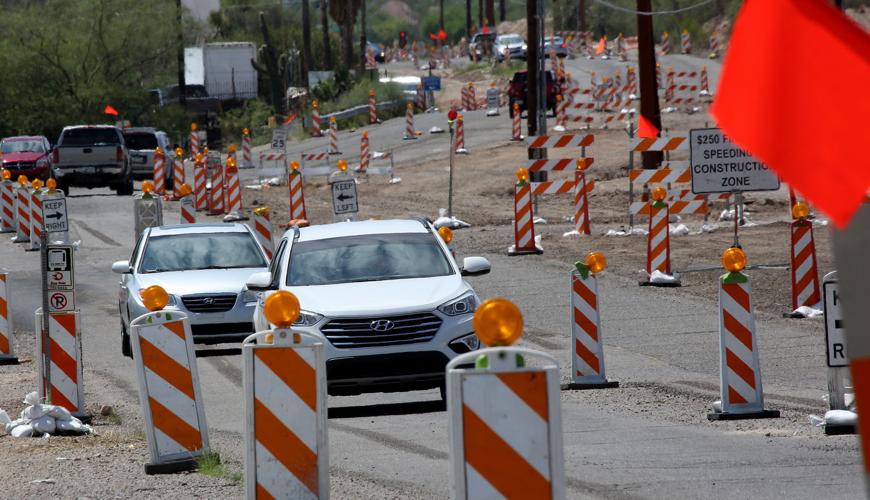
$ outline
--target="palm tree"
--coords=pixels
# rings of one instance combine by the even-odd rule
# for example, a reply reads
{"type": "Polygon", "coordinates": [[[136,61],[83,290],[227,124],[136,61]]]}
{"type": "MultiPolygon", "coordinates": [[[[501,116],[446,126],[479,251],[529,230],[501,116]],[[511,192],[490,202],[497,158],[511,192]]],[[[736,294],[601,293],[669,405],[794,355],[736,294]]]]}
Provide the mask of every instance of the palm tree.
{"type": "Polygon", "coordinates": [[[339,25],[341,42],[341,56],[344,67],[349,70],[354,66],[353,61],[353,28],[356,21],[357,14],[360,9],[363,0],[331,0],[328,6],[330,17],[339,25]]]}

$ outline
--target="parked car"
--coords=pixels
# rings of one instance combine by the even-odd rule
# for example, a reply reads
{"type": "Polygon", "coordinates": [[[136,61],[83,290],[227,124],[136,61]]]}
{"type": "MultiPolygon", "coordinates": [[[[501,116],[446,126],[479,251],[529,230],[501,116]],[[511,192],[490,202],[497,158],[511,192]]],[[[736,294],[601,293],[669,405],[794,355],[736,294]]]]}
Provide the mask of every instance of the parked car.
{"type": "Polygon", "coordinates": [[[527,45],[524,39],[518,34],[508,34],[504,35],[500,35],[495,39],[494,50],[496,57],[499,62],[509,59],[526,59],[527,55],[527,45]]]}
{"type": "Polygon", "coordinates": [[[138,240],[130,260],[117,261],[112,266],[112,271],[121,275],[118,303],[121,322],[122,354],[131,358],[129,330],[131,321],[148,312],[142,302],[140,293],[151,285],[160,285],[171,297],[166,309],[184,312],[189,318],[194,342],[207,344],[239,342],[253,332],[252,318],[257,300],[257,293],[246,290],[245,282],[252,273],[268,271],[268,259],[247,225],[234,223],[230,224],[202,224],[165,226],[145,229],[138,240]]]}
{"type": "Polygon", "coordinates": [[[479,59],[486,57],[491,57],[493,54],[493,49],[497,35],[496,33],[492,32],[486,33],[477,33],[473,35],[469,43],[469,58],[472,60],[479,59]]]}
{"type": "Polygon", "coordinates": [[[4,138],[0,143],[0,158],[2,158],[2,168],[11,171],[13,179],[25,174],[30,180],[37,178],[47,180],[51,175],[51,148],[48,139],[43,136],[18,136],[4,138]]]}
{"type": "Polygon", "coordinates": [[[70,185],[89,188],[102,187],[109,187],[115,190],[118,195],[133,195],[133,179],[129,157],[122,133],[118,127],[107,125],[83,125],[66,127],[62,130],[57,144],[52,151],[53,175],[57,181],[57,187],[68,194],[70,185]]]}
{"type": "MultiPolygon", "coordinates": [[[[148,127],[134,127],[121,130],[129,153],[133,178],[138,180],[145,179],[153,179],[154,152],[158,146],[168,158],[171,152],[171,146],[168,135],[164,132],[148,127]]],[[[166,160],[165,165],[167,179],[171,170],[171,162],[166,160]]]]}
{"type": "MultiPolygon", "coordinates": [[[[443,387],[446,363],[457,355],[477,349],[479,345],[472,326],[472,317],[480,299],[463,277],[484,274],[490,271],[490,262],[480,257],[466,257],[460,266],[430,223],[421,220],[373,220],[290,228],[282,237],[268,272],[253,274],[247,282],[247,289],[268,292],[285,289],[298,297],[303,310],[293,329],[308,332],[324,339],[328,393],[335,395],[348,395],[366,392],[390,392],[443,387]]],[[[263,314],[262,297],[257,304],[254,321],[257,332],[271,327],[263,314]]]]}
{"type": "Polygon", "coordinates": [[[544,43],[543,50],[545,58],[549,58],[552,52],[555,52],[558,58],[564,58],[568,56],[567,44],[565,42],[559,35],[554,37],[544,37],[544,43]]]}
{"type": "MultiPolygon", "coordinates": [[[[514,103],[518,103],[521,112],[526,110],[527,92],[527,85],[528,75],[526,70],[515,72],[510,82],[508,93],[509,99],[509,108],[510,116],[513,117],[514,103]]],[[[546,109],[550,111],[555,115],[556,97],[559,93],[559,87],[552,71],[546,70],[546,109]]]]}

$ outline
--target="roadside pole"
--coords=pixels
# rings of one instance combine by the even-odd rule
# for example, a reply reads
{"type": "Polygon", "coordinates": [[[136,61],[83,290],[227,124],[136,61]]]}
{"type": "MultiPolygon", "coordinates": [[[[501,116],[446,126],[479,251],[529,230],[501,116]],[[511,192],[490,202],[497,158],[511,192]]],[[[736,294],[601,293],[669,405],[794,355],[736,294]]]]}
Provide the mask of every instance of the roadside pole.
{"type": "MultiPolygon", "coordinates": [[[[526,5],[527,17],[528,48],[527,57],[527,94],[528,136],[546,135],[547,131],[546,118],[546,75],[544,65],[542,36],[544,32],[544,21],[543,0],[529,0],[526,5]]],[[[528,148],[528,159],[534,160],[547,158],[547,148],[528,148]]],[[[547,180],[547,171],[530,172],[530,182],[543,182],[547,180]]],[[[537,212],[537,199],[536,196],[533,200],[533,209],[537,212]]]]}
{"type": "Polygon", "coordinates": [[[457,118],[458,114],[455,109],[451,109],[448,113],[449,143],[449,157],[448,196],[448,210],[447,215],[451,220],[453,217],[453,175],[455,151],[454,144],[454,137],[455,133],[454,128],[454,123],[457,118]]]}
{"type": "Polygon", "coordinates": [[[51,364],[51,350],[49,327],[50,329],[50,315],[48,291],[48,244],[47,232],[43,229],[40,239],[41,272],[42,288],[42,320],[41,345],[46,347],[41,354],[44,358],[43,366],[43,375],[46,403],[52,403],[51,364]]]}
{"type": "MultiPolygon", "coordinates": [[[[641,14],[652,12],[651,0],[637,0],[637,6],[639,85],[641,104],[641,116],[650,121],[658,130],[662,130],[661,118],[657,92],[656,77],[655,51],[652,18],[650,14],[641,14]]],[[[642,152],[642,159],[643,169],[655,169],[662,160],[662,152],[642,152]]]]}

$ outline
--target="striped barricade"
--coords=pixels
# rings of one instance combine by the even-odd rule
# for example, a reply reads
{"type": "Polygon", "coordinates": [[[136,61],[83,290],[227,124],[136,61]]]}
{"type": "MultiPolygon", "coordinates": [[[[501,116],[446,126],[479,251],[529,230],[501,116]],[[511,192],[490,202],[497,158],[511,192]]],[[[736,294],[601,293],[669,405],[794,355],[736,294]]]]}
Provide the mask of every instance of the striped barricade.
{"type": "Polygon", "coordinates": [[[36,184],[30,193],[30,240],[27,250],[32,251],[39,250],[44,229],[44,218],[42,202],[42,197],[44,192],[41,188],[36,190],[36,184]]]}
{"type": "Polygon", "coordinates": [[[519,179],[515,186],[514,209],[514,244],[509,247],[507,251],[508,255],[539,254],[543,253],[543,249],[539,246],[535,240],[535,233],[533,219],[532,184],[525,179],[519,179]]]}
{"type": "Polygon", "coordinates": [[[290,220],[307,220],[304,196],[304,175],[297,168],[292,168],[289,174],[288,186],[289,188],[289,208],[290,220]]]}
{"type": "Polygon", "coordinates": [[[672,274],[671,270],[669,238],[669,209],[668,204],[663,201],[655,201],[650,204],[649,210],[650,214],[649,221],[646,270],[647,274],[652,274],[655,270],[668,275],[672,274]]]}
{"type": "Polygon", "coordinates": [[[401,178],[395,177],[394,166],[394,158],[392,152],[375,152],[370,153],[368,165],[365,169],[359,168],[354,171],[358,176],[362,176],[367,182],[370,175],[380,175],[389,176],[389,183],[394,184],[400,182],[401,178]],[[375,164],[375,162],[380,162],[380,164],[375,164]]]}
{"type": "Polygon", "coordinates": [[[245,482],[246,498],[307,499],[329,498],[329,462],[328,458],[326,373],[322,339],[313,335],[277,328],[248,336],[243,343],[243,371],[245,398],[245,482]]]}
{"type": "Polygon", "coordinates": [[[328,152],[307,152],[300,155],[301,163],[301,172],[303,177],[307,178],[321,176],[328,177],[332,172],[337,171],[337,166],[331,165],[329,161],[330,157],[328,152]],[[320,164],[311,165],[311,162],[323,162],[320,164]]]}
{"type": "Polygon", "coordinates": [[[558,362],[548,354],[516,347],[494,347],[459,355],[447,365],[447,397],[450,443],[450,488],[454,499],[503,498],[537,498],[558,499],[566,497],[563,456],[558,362]],[[535,360],[535,368],[522,365],[526,358],[535,360]],[[476,362],[477,368],[459,368],[476,362]]]}
{"type": "Polygon", "coordinates": [[[207,180],[207,167],[201,155],[200,154],[194,164],[194,184],[193,188],[194,196],[194,204],[195,210],[206,210],[208,205],[207,180]]]}
{"type": "Polygon", "coordinates": [[[179,200],[180,214],[180,224],[196,224],[196,215],[195,198],[193,194],[184,196],[179,200]]]}
{"type": "Polygon", "coordinates": [[[154,154],[154,160],[152,168],[152,178],[154,185],[154,193],[161,195],[165,194],[166,184],[166,178],[165,155],[162,149],[157,147],[154,154]]]}
{"type": "Polygon", "coordinates": [[[15,184],[9,179],[10,175],[10,171],[3,171],[4,179],[0,180],[0,233],[4,233],[15,232],[16,228],[14,207],[15,203],[15,184]]]}
{"type": "Polygon", "coordinates": [[[82,364],[80,319],[78,311],[64,312],[50,312],[49,317],[49,350],[43,344],[43,318],[42,309],[38,308],[35,314],[35,327],[34,331],[38,332],[36,349],[38,353],[38,389],[41,396],[48,403],[64,407],[82,421],[89,422],[91,417],[85,411],[82,364]],[[50,353],[50,384],[45,383],[45,357],[50,353]]]}
{"type": "MultiPolygon", "coordinates": [[[[719,280],[720,374],[721,401],[713,404],[713,412],[707,415],[710,420],[720,420],[779,417],[779,410],[765,410],[764,405],[759,356],[755,330],[755,321],[752,307],[749,278],[740,272],[742,268],[723,275],[719,280]]],[[[731,248],[726,253],[739,249],[731,248]]]]}
{"type": "Polygon", "coordinates": [[[16,243],[27,243],[30,239],[30,198],[29,187],[26,182],[26,177],[22,183],[20,178],[15,193],[15,210],[17,221],[17,225],[16,236],[11,240],[16,243]]]}
{"type": "Polygon", "coordinates": [[[342,154],[338,146],[338,142],[337,129],[338,131],[337,122],[335,117],[329,117],[329,145],[328,154],[342,154]]]}
{"type": "Polygon", "coordinates": [[[144,230],[149,227],[163,226],[162,199],[150,193],[143,193],[134,198],[134,242],[138,241],[144,230]]]}
{"type": "Polygon", "coordinates": [[[281,184],[286,183],[287,169],[287,155],[284,151],[276,150],[269,150],[258,154],[257,173],[259,179],[273,178],[276,177],[279,179],[281,184]]]}
{"type": "Polygon", "coordinates": [[[816,254],[814,242],[812,222],[803,218],[791,222],[791,267],[792,311],[802,306],[817,307],[821,300],[816,254]]]}
{"type": "Polygon", "coordinates": [[[254,234],[270,261],[273,257],[274,245],[272,225],[270,217],[270,211],[268,207],[258,207],[252,211],[253,215],[253,229],[254,234]]]}
{"type": "MultiPolygon", "coordinates": [[[[633,169],[629,171],[629,180],[632,185],[630,191],[632,200],[629,204],[629,215],[649,215],[649,204],[645,194],[649,184],[659,184],[668,186],[679,183],[692,183],[691,170],[687,161],[664,162],[664,166],[658,169],[633,169]],[[634,201],[634,184],[640,184],[645,196],[639,201],[634,201]]],[[[694,194],[690,189],[676,189],[671,192],[666,201],[670,204],[670,214],[684,215],[699,214],[706,216],[709,212],[709,205],[712,200],[721,200],[727,202],[731,199],[731,193],[722,193],[711,195],[694,194]]]]}
{"type": "Polygon", "coordinates": [[[210,184],[208,211],[208,215],[219,215],[224,213],[224,174],[223,167],[219,156],[215,158],[209,158],[210,184]]]}
{"type": "Polygon", "coordinates": [[[195,458],[209,452],[208,434],[189,320],[183,312],[158,311],[144,314],[131,322],[131,340],[138,378],[139,394],[145,422],[145,431],[151,462],[145,465],[145,474],[161,474],[193,469],[196,465],[195,458]]]}
{"type": "Polygon", "coordinates": [[[242,138],[242,160],[240,168],[253,168],[254,166],[252,161],[251,148],[251,139],[248,128],[244,128],[242,138]]]}
{"type": "Polygon", "coordinates": [[[0,365],[18,364],[18,359],[15,355],[14,343],[13,326],[11,313],[9,277],[8,273],[0,269],[0,365]]]}
{"type": "Polygon", "coordinates": [[[249,219],[243,214],[243,202],[241,188],[240,177],[235,159],[231,157],[227,160],[226,166],[227,186],[226,196],[227,204],[224,210],[228,212],[224,218],[224,222],[245,220],[249,219]]]}
{"type": "Polygon", "coordinates": [[[571,342],[573,354],[572,356],[571,383],[564,388],[571,389],[615,388],[619,385],[617,381],[609,381],[605,375],[604,352],[602,340],[597,276],[591,272],[588,265],[578,262],[577,269],[571,273],[571,315],[572,335],[571,342]]]}
{"type": "Polygon", "coordinates": [[[173,160],[172,179],[173,199],[178,199],[181,197],[180,192],[180,186],[185,183],[185,170],[182,155],[178,154],[173,160]]]}

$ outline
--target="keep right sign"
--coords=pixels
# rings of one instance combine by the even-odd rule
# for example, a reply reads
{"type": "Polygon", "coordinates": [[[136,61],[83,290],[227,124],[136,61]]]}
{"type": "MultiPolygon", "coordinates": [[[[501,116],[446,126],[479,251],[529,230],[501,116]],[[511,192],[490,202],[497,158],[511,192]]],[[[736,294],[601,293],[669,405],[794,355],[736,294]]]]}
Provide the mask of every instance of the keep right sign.
{"type": "Polygon", "coordinates": [[[848,367],[848,360],[846,352],[846,332],[844,328],[841,309],[837,277],[836,272],[826,275],[823,284],[827,363],[828,367],[848,367]]]}
{"type": "Polygon", "coordinates": [[[778,190],[781,185],[777,176],[764,165],[727,139],[719,128],[690,129],[690,156],[692,172],[692,192],[697,194],[778,190]]]}

